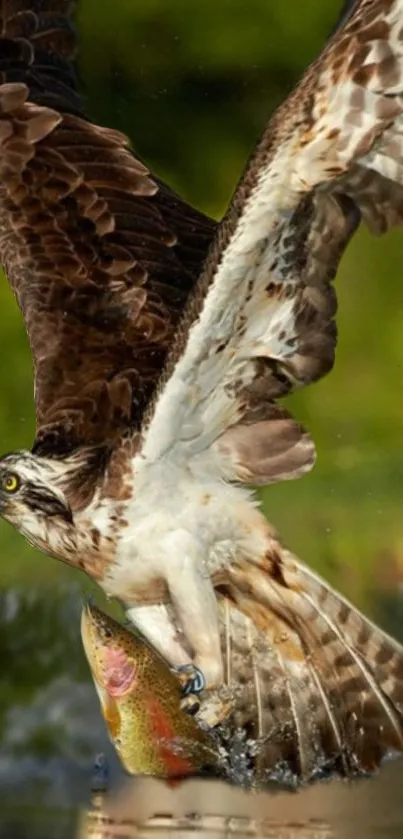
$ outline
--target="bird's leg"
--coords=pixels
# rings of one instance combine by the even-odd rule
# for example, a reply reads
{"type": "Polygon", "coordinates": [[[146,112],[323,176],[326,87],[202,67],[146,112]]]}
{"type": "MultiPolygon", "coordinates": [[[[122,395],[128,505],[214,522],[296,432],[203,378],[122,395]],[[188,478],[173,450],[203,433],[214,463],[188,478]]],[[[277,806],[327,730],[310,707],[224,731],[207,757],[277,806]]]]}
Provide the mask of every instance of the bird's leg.
{"type": "Polygon", "coordinates": [[[150,642],[155,649],[175,668],[191,666],[192,662],[190,652],[185,649],[186,643],[182,633],[175,623],[175,617],[170,606],[163,604],[149,604],[145,605],[137,605],[126,608],[126,613],[129,619],[150,642]]]}
{"type": "Polygon", "coordinates": [[[170,534],[162,543],[161,548],[164,559],[164,581],[168,589],[172,609],[164,605],[138,605],[127,608],[127,615],[172,666],[179,670],[185,693],[199,690],[204,686],[208,691],[221,685],[223,677],[218,611],[215,592],[209,575],[204,564],[204,559],[197,541],[186,531],[180,530],[170,534]],[[182,669],[186,664],[188,669],[182,669]]]}
{"type": "Polygon", "coordinates": [[[204,556],[196,539],[186,531],[180,530],[168,535],[164,543],[169,558],[175,556],[175,561],[167,561],[166,572],[166,579],[171,601],[181,627],[193,653],[194,672],[189,672],[191,682],[189,686],[191,692],[198,692],[203,689],[211,690],[220,686],[223,679],[223,667],[221,649],[218,608],[215,591],[209,574],[205,565],[204,556]]]}
{"type": "MultiPolygon", "coordinates": [[[[149,641],[152,645],[172,666],[182,685],[184,697],[181,704],[182,709],[193,715],[199,710],[200,702],[196,695],[199,685],[193,681],[200,672],[195,668],[190,655],[185,649],[186,643],[182,633],[175,624],[175,616],[171,607],[165,604],[154,604],[150,605],[137,605],[126,609],[126,613],[129,619],[149,641]]],[[[201,677],[200,691],[204,684],[204,677],[201,677]]]]}

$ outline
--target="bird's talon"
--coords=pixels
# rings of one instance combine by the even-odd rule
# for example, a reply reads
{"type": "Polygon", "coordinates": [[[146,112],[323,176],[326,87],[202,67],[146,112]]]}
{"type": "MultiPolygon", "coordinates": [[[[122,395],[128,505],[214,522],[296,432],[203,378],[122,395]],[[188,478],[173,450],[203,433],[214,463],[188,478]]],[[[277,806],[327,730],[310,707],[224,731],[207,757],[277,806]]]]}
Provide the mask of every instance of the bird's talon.
{"type": "Polygon", "coordinates": [[[200,699],[194,694],[189,694],[184,696],[180,703],[181,710],[191,716],[195,716],[198,712],[200,708],[200,699]]]}
{"type": "Polygon", "coordinates": [[[201,693],[205,687],[205,679],[202,671],[193,664],[183,665],[175,669],[175,672],[179,678],[182,687],[183,698],[201,693]]]}

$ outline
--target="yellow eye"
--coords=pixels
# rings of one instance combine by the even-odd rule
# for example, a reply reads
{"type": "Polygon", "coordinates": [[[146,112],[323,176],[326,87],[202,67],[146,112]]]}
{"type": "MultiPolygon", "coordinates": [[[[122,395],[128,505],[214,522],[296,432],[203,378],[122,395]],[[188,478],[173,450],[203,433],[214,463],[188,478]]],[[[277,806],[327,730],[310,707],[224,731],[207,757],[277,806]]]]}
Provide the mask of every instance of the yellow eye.
{"type": "Polygon", "coordinates": [[[14,474],[9,474],[3,478],[2,482],[2,486],[3,490],[9,493],[13,493],[17,491],[20,485],[20,482],[18,476],[14,474]]]}

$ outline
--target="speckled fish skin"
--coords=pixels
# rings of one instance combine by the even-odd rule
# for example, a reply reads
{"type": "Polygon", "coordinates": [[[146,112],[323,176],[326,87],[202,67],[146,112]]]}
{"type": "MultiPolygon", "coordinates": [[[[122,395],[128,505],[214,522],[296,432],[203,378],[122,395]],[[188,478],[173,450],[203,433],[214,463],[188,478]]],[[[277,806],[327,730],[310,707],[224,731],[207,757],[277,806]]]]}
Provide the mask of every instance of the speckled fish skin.
{"type": "Polygon", "coordinates": [[[81,621],[81,634],[85,652],[100,701],[103,715],[112,741],[126,770],[131,774],[151,775],[171,779],[180,779],[193,775],[220,775],[218,750],[213,738],[197,725],[194,718],[180,708],[182,694],[179,680],[153,648],[149,646],[140,634],[127,629],[93,604],[88,603],[83,607],[81,621]]]}

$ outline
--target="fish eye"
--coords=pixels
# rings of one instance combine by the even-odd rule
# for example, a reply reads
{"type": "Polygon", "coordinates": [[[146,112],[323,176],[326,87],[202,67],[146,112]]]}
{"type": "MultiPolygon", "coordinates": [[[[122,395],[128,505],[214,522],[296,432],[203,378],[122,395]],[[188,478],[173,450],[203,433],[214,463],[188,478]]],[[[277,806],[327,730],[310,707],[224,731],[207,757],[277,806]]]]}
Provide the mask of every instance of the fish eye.
{"type": "Polygon", "coordinates": [[[19,489],[20,483],[20,479],[16,474],[12,473],[8,473],[2,478],[1,483],[1,487],[5,492],[10,493],[14,493],[19,489]]]}

